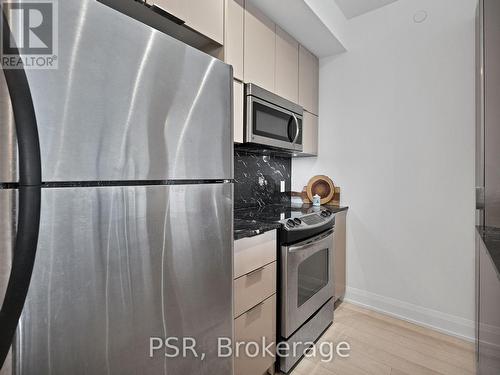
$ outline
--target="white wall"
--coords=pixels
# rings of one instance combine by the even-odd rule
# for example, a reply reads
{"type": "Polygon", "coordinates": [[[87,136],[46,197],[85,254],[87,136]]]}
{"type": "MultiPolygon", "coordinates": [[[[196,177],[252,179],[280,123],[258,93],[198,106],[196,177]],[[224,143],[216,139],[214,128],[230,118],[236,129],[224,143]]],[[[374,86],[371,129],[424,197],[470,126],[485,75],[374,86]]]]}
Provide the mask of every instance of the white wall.
{"type": "Polygon", "coordinates": [[[299,191],[313,174],[328,174],[342,189],[342,198],[350,207],[348,218],[348,299],[361,304],[460,336],[473,337],[474,299],[474,24],[475,0],[399,0],[393,4],[348,21],[348,52],[336,57],[322,59],[320,71],[320,141],[318,158],[293,160],[293,188],[299,191]],[[430,15],[425,23],[417,24],[413,21],[414,14],[423,8],[430,15]]]}

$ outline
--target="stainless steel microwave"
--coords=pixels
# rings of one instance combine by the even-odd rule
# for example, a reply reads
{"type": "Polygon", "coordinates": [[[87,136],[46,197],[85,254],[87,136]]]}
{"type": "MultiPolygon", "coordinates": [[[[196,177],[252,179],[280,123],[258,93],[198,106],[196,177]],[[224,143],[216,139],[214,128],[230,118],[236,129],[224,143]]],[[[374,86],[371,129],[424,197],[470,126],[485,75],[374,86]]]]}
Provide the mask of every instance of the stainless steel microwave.
{"type": "Polygon", "coordinates": [[[245,142],[278,148],[293,152],[303,152],[303,108],[300,106],[253,84],[245,84],[245,104],[246,110],[245,133],[245,142]]]}

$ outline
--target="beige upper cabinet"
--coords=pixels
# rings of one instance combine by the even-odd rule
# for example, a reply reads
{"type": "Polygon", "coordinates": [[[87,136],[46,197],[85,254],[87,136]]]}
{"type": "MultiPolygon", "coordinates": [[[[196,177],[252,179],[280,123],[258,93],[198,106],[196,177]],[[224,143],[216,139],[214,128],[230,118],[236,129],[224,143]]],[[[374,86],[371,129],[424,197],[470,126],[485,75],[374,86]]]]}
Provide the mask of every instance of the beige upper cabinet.
{"type": "Polygon", "coordinates": [[[297,41],[278,26],[276,26],[276,67],[275,71],[276,77],[275,93],[295,103],[298,103],[299,87],[298,81],[299,71],[299,45],[297,41]]]}
{"type": "Polygon", "coordinates": [[[234,78],[243,81],[244,77],[243,67],[244,65],[244,19],[245,15],[244,0],[225,0],[225,13],[224,58],[225,62],[233,66],[234,74],[234,78]]]}
{"type": "Polygon", "coordinates": [[[304,107],[304,109],[313,114],[318,115],[319,111],[319,63],[318,58],[301,45],[299,48],[299,104],[304,107]]]}
{"type": "Polygon", "coordinates": [[[303,152],[304,156],[318,156],[318,116],[317,116],[306,111],[304,111],[303,118],[303,152]]]}
{"type": "Polygon", "coordinates": [[[172,15],[185,22],[185,25],[198,32],[206,36],[221,45],[223,44],[224,34],[224,0],[148,0],[149,4],[157,5],[172,15]]]}
{"type": "Polygon", "coordinates": [[[187,15],[186,0],[149,0],[148,3],[156,5],[178,18],[186,22],[187,15]]]}
{"type": "Polygon", "coordinates": [[[234,79],[233,88],[233,113],[234,117],[233,121],[234,133],[234,142],[239,143],[243,143],[244,139],[244,84],[234,79]]]}
{"type": "Polygon", "coordinates": [[[246,2],[244,29],[244,81],[247,83],[254,83],[272,92],[275,92],[275,66],[276,44],[276,37],[275,24],[258,9],[249,2],[246,2]]]}
{"type": "Polygon", "coordinates": [[[224,35],[224,0],[179,0],[184,2],[187,10],[185,19],[186,25],[215,41],[221,45],[223,44],[224,35]]]}

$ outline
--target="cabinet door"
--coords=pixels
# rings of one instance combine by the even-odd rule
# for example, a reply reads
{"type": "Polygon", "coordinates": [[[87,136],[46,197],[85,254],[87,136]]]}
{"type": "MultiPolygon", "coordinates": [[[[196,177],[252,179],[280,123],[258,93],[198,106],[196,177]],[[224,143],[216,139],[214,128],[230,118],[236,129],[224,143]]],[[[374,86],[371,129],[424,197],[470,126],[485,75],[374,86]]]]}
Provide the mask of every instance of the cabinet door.
{"type": "Polygon", "coordinates": [[[278,26],[276,26],[276,82],[275,93],[295,103],[298,103],[298,96],[299,84],[298,80],[299,60],[299,45],[297,41],[278,26]]]}
{"type": "Polygon", "coordinates": [[[272,262],[276,261],[277,257],[276,250],[276,231],[273,230],[254,237],[239,239],[241,240],[234,241],[234,277],[235,279],[264,266],[272,262]]]}
{"type": "Polygon", "coordinates": [[[234,138],[234,142],[239,143],[243,143],[244,139],[244,87],[243,83],[235,80],[233,86],[233,98],[234,107],[233,112],[234,120],[233,118],[234,138]]]}
{"type": "Polygon", "coordinates": [[[276,42],[275,24],[258,9],[250,3],[246,1],[244,33],[244,81],[247,83],[254,83],[274,93],[275,85],[275,64],[276,42]]]}
{"type": "Polygon", "coordinates": [[[186,0],[154,0],[149,2],[150,3],[158,6],[174,16],[186,22],[187,11],[186,13],[186,0]]]}
{"type": "Polygon", "coordinates": [[[318,117],[315,115],[308,112],[304,111],[303,118],[303,154],[318,156],[318,117]]]}
{"type": "MultiPolygon", "coordinates": [[[[268,368],[270,368],[274,362],[274,358],[269,356],[263,357],[263,347],[260,345],[265,337],[265,347],[276,340],[276,295],[273,295],[262,303],[256,306],[235,320],[234,325],[236,343],[241,342],[255,342],[259,344],[259,355],[254,358],[245,355],[244,346],[240,346],[240,353],[235,359],[235,375],[253,375],[264,374],[268,368]]],[[[253,354],[255,350],[252,346],[249,354],[253,354]]],[[[274,353],[274,347],[270,350],[274,353]]]]}
{"type": "Polygon", "coordinates": [[[235,280],[234,283],[234,316],[237,317],[241,315],[264,300],[276,293],[276,261],[270,264],[254,271],[235,280]]]}
{"type": "Polygon", "coordinates": [[[215,41],[221,45],[223,44],[224,14],[224,0],[183,0],[185,3],[187,8],[186,25],[215,41]]]}
{"type": "Polygon", "coordinates": [[[234,78],[243,81],[244,47],[244,16],[245,12],[244,7],[244,0],[225,0],[225,26],[224,49],[224,61],[233,66],[234,74],[234,78]]]}
{"type": "Polygon", "coordinates": [[[334,268],[335,291],[334,294],[335,300],[343,299],[346,291],[346,221],[347,211],[346,211],[335,214],[335,228],[334,237],[335,245],[334,268]]]}
{"type": "Polygon", "coordinates": [[[299,46],[299,104],[303,106],[308,112],[318,115],[319,110],[318,106],[319,86],[319,62],[316,56],[315,56],[302,46],[299,46]]]}

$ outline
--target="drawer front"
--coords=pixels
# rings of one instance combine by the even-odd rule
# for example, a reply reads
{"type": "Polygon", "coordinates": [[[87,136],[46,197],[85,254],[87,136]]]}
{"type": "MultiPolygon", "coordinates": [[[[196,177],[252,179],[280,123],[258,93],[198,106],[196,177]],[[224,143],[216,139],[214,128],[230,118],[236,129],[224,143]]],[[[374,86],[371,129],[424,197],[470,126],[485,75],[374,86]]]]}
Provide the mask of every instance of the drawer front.
{"type": "MultiPolygon", "coordinates": [[[[253,308],[235,320],[235,332],[236,346],[240,342],[258,342],[260,349],[260,354],[254,358],[245,356],[244,345],[239,345],[240,349],[239,355],[235,359],[235,375],[250,375],[263,374],[276,361],[273,356],[262,357],[262,338],[265,337],[266,345],[276,341],[276,296],[274,295],[261,304],[253,308]]],[[[254,354],[255,350],[254,345],[250,345],[250,354],[254,354]]],[[[275,347],[272,350],[274,355],[275,347]]]]}
{"type": "Polygon", "coordinates": [[[276,231],[274,230],[265,233],[261,235],[249,238],[245,238],[235,241],[234,246],[234,280],[255,270],[275,261],[277,256],[276,231]]]}
{"type": "Polygon", "coordinates": [[[255,270],[248,274],[241,277],[234,281],[234,303],[235,317],[239,316],[270,296],[276,293],[276,261],[264,267],[256,270],[255,270]]]}

